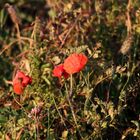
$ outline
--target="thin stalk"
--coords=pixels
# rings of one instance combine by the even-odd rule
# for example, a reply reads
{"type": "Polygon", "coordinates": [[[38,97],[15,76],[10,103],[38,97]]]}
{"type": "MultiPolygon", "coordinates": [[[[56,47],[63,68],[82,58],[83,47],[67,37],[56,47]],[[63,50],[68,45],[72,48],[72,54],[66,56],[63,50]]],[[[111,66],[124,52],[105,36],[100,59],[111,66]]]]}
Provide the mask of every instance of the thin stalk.
{"type": "Polygon", "coordinates": [[[14,95],[15,94],[12,94],[15,102],[21,107],[26,115],[27,117],[28,115],[26,111],[22,105],[17,101],[14,95]]]}
{"type": "Polygon", "coordinates": [[[68,92],[66,85],[67,84],[65,84],[67,96],[67,98],[71,111],[74,122],[77,130],[78,130],[79,134],[83,140],[82,134],[81,136],[81,133],[78,128],[78,124],[76,118],[76,116],[74,112],[73,106],[71,102],[70,96],[72,95],[73,84],[72,80],[73,82],[72,75],[71,73],[70,78],[70,91],[68,92]]]}
{"type": "Polygon", "coordinates": [[[48,112],[47,116],[48,114],[48,119],[47,132],[47,139],[50,139],[49,127],[50,123],[49,116],[50,118],[50,112],[48,107],[47,113],[48,112]]]}
{"type": "Polygon", "coordinates": [[[70,88],[69,97],[73,96],[72,95],[73,83],[72,73],[70,76],[70,88]]]}
{"type": "Polygon", "coordinates": [[[55,101],[54,97],[52,97],[55,107],[61,119],[61,120],[63,123],[67,131],[68,131],[68,129],[63,118],[63,117],[60,112],[55,101]]]}
{"type": "Polygon", "coordinates": [[[18,43],[19,41],[19,46],[20,50],[22,50],[21,39],[20,31],[19,26],[16,22],[15,26],[16,26],[17,33],[18,43]]]}

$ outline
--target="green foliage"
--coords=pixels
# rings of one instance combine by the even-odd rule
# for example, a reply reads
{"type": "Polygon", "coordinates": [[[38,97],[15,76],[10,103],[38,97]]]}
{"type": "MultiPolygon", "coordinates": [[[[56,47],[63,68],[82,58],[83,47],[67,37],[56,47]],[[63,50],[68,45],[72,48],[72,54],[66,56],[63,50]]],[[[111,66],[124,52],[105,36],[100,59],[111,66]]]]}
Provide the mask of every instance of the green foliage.
{"type": "Polygon", "coordinates": [[[44,139],[51,140],[55,139],[96,140],[140,139],[140,126],[139,122],[140,112],[140,88],[139,68],[140,50],[139,46],[140,42],[140,8],[139,10],[140,2],[137,0],[105,0],[107,1],[99,0],[94,1],[92,0],[68,0],[64,1],[58,0],[34,0],[30,1],[24,0],[5,0],[0,2],[0,57],[0,139],[19,139],[23,140],[28,139],[44,139]],[[67,79],[53,77],[52,72],[54,66],[64,62],[65,58],[74,52],[79,53],[84,53],[88,58],[88,63],[82,71],[71,76],[67,79]],[[17,70],[21,70],[32,77],[33,83],[25,88],[24,92],[21,96],[14,94],[11,82],[17,70]],[[12,13],[9,12],[6,2],[12,5],[12,13]]]}

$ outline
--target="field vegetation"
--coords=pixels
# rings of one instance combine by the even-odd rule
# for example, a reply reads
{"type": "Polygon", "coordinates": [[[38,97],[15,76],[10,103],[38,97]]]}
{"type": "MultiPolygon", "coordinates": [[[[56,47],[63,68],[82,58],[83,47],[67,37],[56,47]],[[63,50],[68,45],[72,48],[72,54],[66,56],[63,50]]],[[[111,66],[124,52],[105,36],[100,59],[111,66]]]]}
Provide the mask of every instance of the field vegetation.
{"type": "Polygon", "coordinates": [[[0,139],[4,140],[140,140],[140,45],[140,0],[1,0],[0,3],[0,139]]]}

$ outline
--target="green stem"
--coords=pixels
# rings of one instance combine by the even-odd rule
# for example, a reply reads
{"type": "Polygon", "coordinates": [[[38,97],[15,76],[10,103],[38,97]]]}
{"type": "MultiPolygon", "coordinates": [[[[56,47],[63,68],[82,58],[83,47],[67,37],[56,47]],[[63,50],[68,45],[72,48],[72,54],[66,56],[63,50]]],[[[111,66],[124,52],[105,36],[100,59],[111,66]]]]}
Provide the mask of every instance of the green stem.
{"type": "Polygon", "coordinates": [[[67,131],[68,131],[68,129],[65,123],[65,119],[64,121],[63,117],[60,112],[58,108],[55,100],[53,96],[52,99],[54,103],[54,104],[59,116],[60,116],[61,120],[63,123],[67,131]]]}
{"type": "MultiPolygon", "coordinates": [[[[78,131],[82,139],[84,138],[82,137],[81,132],[79,131],[79,129],[78,129],[78,123],[77,123],[76,117],[74,112],[73,106],[71,102],[71,99],[70,98],[72,98],[72,89],[73,89],[73,79],[72,79],[72,74],[70,75],[70,91],[68,92],[67,87],[66,87],[66,90],[67,90],[66,94],[67,93],[67,99],[70,107],[72,115],[76,128],[78,131]],[[69,93],[69,94],[68,94],[69,93]]],[[[65,85],[66,86],[66,85],[65,85]]]]}
{"type": "Polygon", "coordinates": [[[70,76],[70,88],[69,97],[73,96],[72,95],[73,83],[72,73],[70,76]]]}

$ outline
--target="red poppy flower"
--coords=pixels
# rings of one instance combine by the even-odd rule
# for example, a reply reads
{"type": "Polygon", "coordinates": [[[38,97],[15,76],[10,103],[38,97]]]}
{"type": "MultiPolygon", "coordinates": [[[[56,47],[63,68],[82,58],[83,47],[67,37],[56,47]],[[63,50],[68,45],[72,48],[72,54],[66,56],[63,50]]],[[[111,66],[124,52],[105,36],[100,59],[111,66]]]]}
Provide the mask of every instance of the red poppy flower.
{"type": "Polygon", "coordinates": [[[15,77],[17,76],[19,78],[24,78],[25,76],[25,74],[23,72],[19,71],[18,71],[15,77]]]}
{"type": "Polygon", "coordinates": [[[32,78],[28,76],[26,76],[23,72],[19,71],[16,73],[14,80],[13,78],[13,88],[15,93],[19,95],[23,93],[24,89],[27,85],[32,83],[32,78]]]}
{"type": "Polygon", "coordinates": [[[53,76],[56,77],[61,78],[63,76],[66,78],[70,77],[69,76],[69,75],[64,69],[64,68],[63,64],[59,64],[61,65],[55,66],[55,68],[53,70],[53,76]]]}
{"type": "Polygon", "coordinates": [[[88,60],[88,58],[83,54],[79,54],[73,53],[75,54],[71,54],[68,58],[65,59],[64,64],[64,70],[69,74],[73,74],[78,72],[83,69],[88,60]]]}
{"type": "Polygon", "coordinates": [[[24,88],[19,80],[18,82],[14,83],[13,86],[14,92],[19,95],[23,93],[24,88]]]}
{"type": "Polygon", "coordinates": [[[21,83],[23,87],[26,87],[27,85],[32,83],[32,79],[28,76],[24,77],[22,82],[21,83]]]}

